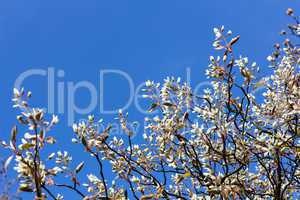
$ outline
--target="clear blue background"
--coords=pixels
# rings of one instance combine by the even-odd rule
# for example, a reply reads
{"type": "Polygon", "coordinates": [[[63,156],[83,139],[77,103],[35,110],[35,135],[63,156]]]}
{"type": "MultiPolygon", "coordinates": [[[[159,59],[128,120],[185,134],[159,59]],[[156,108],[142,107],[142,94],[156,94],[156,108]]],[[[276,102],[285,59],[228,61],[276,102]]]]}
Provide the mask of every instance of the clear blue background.
{"type": "MultiPolygon", "coordinates": [[[[30,1],[26,0],[0,0],[0,67],[1,71],[0,98],[0,138],[8,138],[12,126],[16,123],[15,116],[18,112],[12,108],[11,100],[13,84],[19,74],[31,68],[38,68],[45,69],[52,67],[65,70],[65,77],[55,81],[66,82],[71,81],[75,83],[82,80],[89,81],[97,87],[99,95],[99,70],[104,69],[119,69],[129,74],[136,85],[148,79],[159,81],[169,75],[185,77],[186,68],[190,67],[192,71],[192,85],[205,80],[204,70],[208,63],[208,58],[213,52],[211,44],[214,36],[212,31],[213,27],[223,25],[242,37],[238,46],[240,54],[248,56],[250,60],[256,60],[263,70],[267,68],[266,58],[271,51],[274,43],[282,39],[277,35],[289,20],[285,15],[285,11],[289,6],[300,12],[299,6],[300,1],[290,0],[193,0],[186,1],[180,0],[119,0],[88,0],[84,1],[72,0],[30,1]]],[[[105,82],[105,109],[122,107],[128,96],[128,89],[125,80],[117,76],[110,76],[105,82]]],[[[47,106],[47,83],[45,77],[34,77],[24,83],[25,88],[33,91],[33,104],[39,106],[47,106]]],[[[60,124],[50,133],[58,137],[58,149],[64,149],[75,147],[71,145],[72,130],[66,124],[66,116],[60,115],[60,124]]],[[[80,90],[76,96],[76,103],[84,108],[89,102],[89,94],[84,90],[80,90]]],[[[75,164],[82,160],[86,160],[82,148],[73,148],[75,164]]],[[[130,108],[130,119],[139,120],[143,117],[132,104],[130,108]]],[[[116,116],[108,115],[100,115],[98,105],[93,114],[110,122],[116,116]]],[[[88,161],[88,168],[94,170],[96,175],[96,166],[93,161],[88,161]]],[[[8,152],[1,150],[0,157],[6,157],[8,152]]],[[[66,199],[75,198],[71,193],[67,193],[66,199]]],[[[110,170],[106,166],[106,173],[110,174],[110,170]]],[[[75,116],[78,120],[84,116],[75,116]]]]}

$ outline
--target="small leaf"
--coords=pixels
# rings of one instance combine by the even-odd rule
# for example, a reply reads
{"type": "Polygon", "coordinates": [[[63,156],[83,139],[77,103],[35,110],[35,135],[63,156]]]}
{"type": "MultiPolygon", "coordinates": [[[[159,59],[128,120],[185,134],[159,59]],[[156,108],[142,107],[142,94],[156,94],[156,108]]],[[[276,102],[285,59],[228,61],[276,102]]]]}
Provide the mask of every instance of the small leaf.
{"type": "Polygon", "coordinates": [[[4,141],[0,141],[0,145],[4,147],[5,148],[9,148],[9,145],[4,141]]]}
{"type": "Polygon", "coordinates": [[[11,131],[11,140],[15,145],[17,132],[17,128],[18,127],[14,126],[11,131]]]}
{"type": "Polygon", "coordinates": [[[27,192],[33,192],[33,190],[29,185],[25,184],[21,184],[19,188],[20,191],[27,192]]]}
{"type": "Polygon", "coordinates": [[[183,176],[186,178],[191,176],[191,173],[190,172],[186,172],[183,176]]]}
{"type": "Polygon", "coordinates": [[[226,47],[220,45],[216,47],[215,46],[215,50],[221,50],[225,48],[226,47]]]}
{"type": "Polygon", "coordinates": [[[45,136],[44,130],[42,128],[39,133],[39,136],[41,140],[43,140],[45,136]]]}
{"type": "Polygon", "coordinates": [[[41,112],[39,112],[35,115],[35,119],[38,121],[40,121],[43,117],[43,112],[39,111],[41,112]]]}
{"type": "Polygon", "coordinates": [[[154,198],[156,196],[154,194],[151,194],[147,195],[143,195],[141,198],[141,200],[149,200],[154,198]]]}
{"type": "Polygon", "coordinates": [[[153,103],[149,109],[148,112],[152,112],[157,108],[159,104],[157,103],[153,103]]]}
{"type": "Polygon", "coordinates": [[[54,144],[56,141],[54,137],[48,136],[50,137],[48,137],[44,140],[49,144],[54,144]]]}
{"type": "Polygon", "coordinates": [[[227,57],[228,52],[227,49],[224,53],[223,58],[223,62],[226,62],[227,60],[228,55],[227,57]]]}
{"type": "Polygon", "coordinates": [[[184,121],[188,120],[189,118],[189,113],[187,112],[185,112],[183,116],[184,121]]]}
{"type": "Polygon", "coordinates": [[[5,161],[4,166],[5,171],[7,171],[8,167],[12,160],[14,156],[13,155],[11,156],[5,161]]]}
{"type": "Polygon", "coordinates": [[[31,143],[26,143],[21,145],[18,147],[22,150],[27,150],[34,147],[35,145],[31,143]]]}
{"type": "Polygon", "coordinates": [[[175,105],[169,102],[164,102],[163,105],[166,106],[171,107],[175,105]]]}
{"type": "Polygon", "coordinates": [[[55,155],[55,153],[51,153],[48,157],[48,160],[51,160],[55,155]]]}
{"type": "Polygon", "coordinates": [[[76,167],[75,172],[76,174],[80,172],[82,169],[84,165],[84,162],[82,162],[76,167]]]}
{"type": "Polygon", "coordinates": [[[240,35],[238,35],[238,36],[233,38],[229,43],[229,46],[231,46],[237,42],[240,38],[240,35]]]}
{"type": "Polygon", "coordinates": [[[184,175],[182,176],[178,176],[180,177],[176,180],[176,184],[177,184],[181,183],[184,179],[184,175]]]}
{"type": "Polygon", "coordinates": [[[87,146],[87,143],[84,137],[82,137],[81,141],[84,146],[87,146]]]}

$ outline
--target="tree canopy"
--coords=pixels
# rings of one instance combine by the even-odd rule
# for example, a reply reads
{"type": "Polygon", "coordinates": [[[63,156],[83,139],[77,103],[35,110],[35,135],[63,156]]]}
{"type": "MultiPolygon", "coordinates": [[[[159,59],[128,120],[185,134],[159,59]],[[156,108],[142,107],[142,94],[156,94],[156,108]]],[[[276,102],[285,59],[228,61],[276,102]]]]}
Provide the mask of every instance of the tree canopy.
{"type": "Polygon", "coordinates": [[[111,125],[96,120],[92,115],[85,121],[73,125],[74,137],[71,142],[81,147],[99,166],[99,174],[85,174],[86,179],[78,177],[85,165],[85,161],[73,161],[71,155],[66,151],[53,152],[49,155],[44,155],[43,150],[51,145],[55,145],[55,135],[47,133],[59,122],[57,116],[49,117],[44,110],[30,105],[31,92],[15,89],[13,102],[16,108],[20,109],[20,115],[16,117],[20,126],[28,127],[28,131],[21,133],[16,126],[12,128],[10,141],[1,143],[3,147],[10,150],[12,154],[5,163],[5,169],[14,158],[16,160],[14,168],[18,174],[19,191],[33,193],[36,200],[49,199],[63,200],[63,194],[57,194],[51,189],[56,187],[71,190],[80,198],[87,200],[98,199],[200,199],[287,199],[300,198],[300,75],[299,71],[300,57],[300,50],[297,40],[300,36],[300,24],[292,9],[288,9],[286,14],[292,18],[293,23],[288,26],[288,30],[280,33],[286,38],[282,44],[275,44],[273,54],[267,57],[270,64],[271,73],[265,76],[261,75],[259,65],[245,57],[238,55],[235,45],[241,37],[225,30],[224,26],[214,29],[215,38],[213,45],[216,54],[211,57],[206,74],[211,82],[212,88],[205,89],[202,95],[195,94],[189,84],[182,82],[179,78],[167,77],[162,84],[147,80],[144,97],[150,101],[149,112],[159,111],[153,118],[145,118],[144,142],[135,144],[132,139],[134,134],[127,114],[120,110],[118,118],[126,137],[118,137],[111,135],[111,125]],[[102,165],[110,163],[114,177],[108,177],[102,165]],[[104,128],[98,128],[100,122],[104,128]],[[66,181],[61,183],[62,178],[66,181]]]}

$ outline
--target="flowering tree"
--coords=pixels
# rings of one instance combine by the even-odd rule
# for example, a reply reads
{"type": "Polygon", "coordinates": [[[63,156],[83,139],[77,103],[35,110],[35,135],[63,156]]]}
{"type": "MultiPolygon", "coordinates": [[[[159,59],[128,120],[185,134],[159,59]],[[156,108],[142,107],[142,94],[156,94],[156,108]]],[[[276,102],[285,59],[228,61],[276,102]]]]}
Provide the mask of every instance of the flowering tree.
{"type": "MultiPolygon", "coordinates": [[[[99,175],[89,174],[82,185],[78,174],[84,167],[84,162],[75,163],[76,167],[71,164],[72,158],[67,152],[52,153],[45,158],[41,152],[48,146],[55,143],[55,138],[46,134],[59,121],[55,115],[48,121],[43,109],[33,108],[27,103],[32,93],[15,90],[13,100],[17,108],[21,109],[21,115],[17,117],[20,124],[28,127],[28,132],[20,135],[16,127],[12,129],[10,143],[2,142],[3,146],[11,151],[16,161],[15,169],[19,176],[20,182],[19,191],[35,193],[35,199],[63,199],[62,194],[55,194],[51,188],[59,187],[71,190],[82,199],[182,199],[278,199],[300,198],[300,75],[299,71],[300,57],[300,48],[286,38],[282,46],[276,43],[274,53],[268,57],[273,72],[270,76],[259,78],[259,67],[254,63],[249,62],[248,58],[235,56],[234,46],[241,36],[232,36],[231,30],[226,32],[222,27],[214,29],[215,39],[213,45],[219,55],[210,57],[210,62],[207,74],[213,87],[204,91],[203,95],[196,95],[187,83],[181,83],[180,79],[168,78],[161,84],[147,80],[144,97],[151,101],[149,112],[159,111],[155,118],[145,118],[144,143],[134,144],[132,139],[134,132],[129,124],[127,113],[119,112],[118,118],[126,138],[111,137],[111,125],[99,130],[98,122],[93,116],[89,116],[87,121],[74,124],[73,129],[75,133],[72,142],[81,146],[99,166],[99,175]],[[103,168],[104,163],[110,163],[114,177],[108,179],[103,168]],[[62,185],[57,181],[58,177],[67,179],[62,185]],[[257,92],[261,88],[264,94],[257,92]]],[[[289,8],[287,14],[294,19],[295,23],[289,26],[289,32],[282,32],[283,35],[300,36],[300,23],[289,8]]]]}

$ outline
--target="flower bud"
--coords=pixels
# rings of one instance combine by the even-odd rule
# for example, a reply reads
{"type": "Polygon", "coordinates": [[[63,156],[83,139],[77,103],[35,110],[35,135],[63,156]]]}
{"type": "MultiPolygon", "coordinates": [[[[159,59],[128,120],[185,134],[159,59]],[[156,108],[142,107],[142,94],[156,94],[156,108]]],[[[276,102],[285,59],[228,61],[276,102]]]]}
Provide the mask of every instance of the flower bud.
{"type": "Polygon", "coordinates": [[[289,8],[288,8],[286,12],[286,13],[288,16],[292,16],[293,14],[293,9],[289,8]]]}

